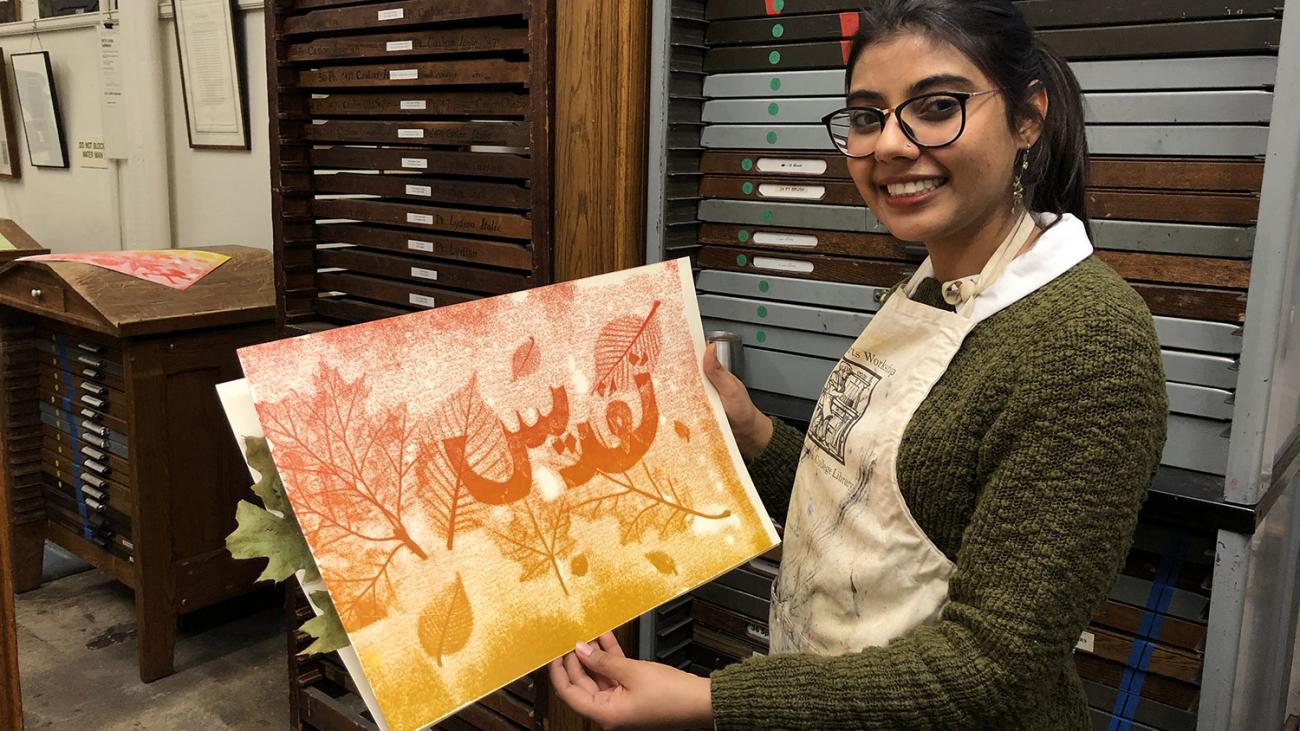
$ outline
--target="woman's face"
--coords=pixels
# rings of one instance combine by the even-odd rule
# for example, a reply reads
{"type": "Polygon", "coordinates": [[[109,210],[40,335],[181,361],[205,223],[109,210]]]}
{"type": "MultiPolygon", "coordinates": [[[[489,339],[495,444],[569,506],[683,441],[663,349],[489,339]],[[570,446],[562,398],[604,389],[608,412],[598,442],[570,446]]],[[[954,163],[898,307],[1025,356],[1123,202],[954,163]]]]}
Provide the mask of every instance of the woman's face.
{"type": "MultiPolygon", "coordinates": [[[[1011,181],[1017,153],[1037,139],[1038,125],[1028,125],[1018,134],[1008,128],[1005,103],[1002,93],[972,97],[967,103],[967,123],[958,141],[943,148],[919,148],[904,135],[895,116],[891,114],[870,157],[849,159],[849,168],[862,197],[879,220],[899,239],[931,243],[967,237],[997,217],[1010,212],[1011,181]]],[[[891,109],[916,95],[938,91],[982,92],[996,87],[973,62],[953,46],[917,33],[904,33],[867,46],[852,70],[848,105],[891,109]]]]}

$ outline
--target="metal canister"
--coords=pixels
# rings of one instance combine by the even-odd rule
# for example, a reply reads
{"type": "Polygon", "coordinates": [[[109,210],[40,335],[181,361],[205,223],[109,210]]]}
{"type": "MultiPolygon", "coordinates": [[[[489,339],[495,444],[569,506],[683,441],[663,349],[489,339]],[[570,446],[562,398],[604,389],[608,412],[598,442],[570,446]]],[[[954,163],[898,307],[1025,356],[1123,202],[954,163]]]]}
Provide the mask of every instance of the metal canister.
{"type": "Polygon", "coordinates": [[[740,336],[732,332],[726,331],[711,331],[706,334],[706,343],[716,344],[716,354],[721,365],[739,378],[744,379],[743,342],[740,336]]]}

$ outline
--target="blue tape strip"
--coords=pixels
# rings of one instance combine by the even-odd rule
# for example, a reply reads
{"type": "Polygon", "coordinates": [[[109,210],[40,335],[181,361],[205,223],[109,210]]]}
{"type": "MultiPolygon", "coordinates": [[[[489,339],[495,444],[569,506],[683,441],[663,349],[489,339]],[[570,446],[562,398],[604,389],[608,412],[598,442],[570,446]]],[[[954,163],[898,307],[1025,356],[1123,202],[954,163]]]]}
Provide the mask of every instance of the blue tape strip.
{"type": "MultiPolygon", "coordinates": [[[[83,537],[89,540],[93,540],[93,533],[88,518],[88,510],[85,503],[85,496],[82,490],[81,472],[82,468],[80,445],[80,430],[73,416],[71,386],[66,389],[68,394],[63,399],[64,418],[68,421],[72,444],[71,448],[74,467],[71,480],[78,512],[82,520],[83,537]]],[[[60,373],[67,379],[66,373],[70,366],[65,342],[62,336],[57,336],[55,341],[60,367],[60,373]]]]}
{"type": "Polygon", "coordinates": [[[1138,638],[1134,642],[1126,661],[1117,697],[1111,711],[1112,717],[1119,721],[1115,731],[1123,731],[1130,727],[1140,700],[1140,694],[1155,647],[1154,641],[1158,638],[1182,564],[1183,544],[1182,534],[1175,530],[1170,537],[1147,598],[1139,626],[1138,638]]]}

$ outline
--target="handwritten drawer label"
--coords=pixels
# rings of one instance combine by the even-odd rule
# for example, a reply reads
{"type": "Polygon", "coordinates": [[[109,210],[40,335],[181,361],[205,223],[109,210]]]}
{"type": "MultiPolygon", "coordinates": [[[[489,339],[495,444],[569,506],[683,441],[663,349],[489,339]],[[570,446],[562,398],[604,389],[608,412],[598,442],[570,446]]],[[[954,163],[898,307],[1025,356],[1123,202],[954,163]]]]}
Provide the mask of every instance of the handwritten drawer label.
{"type": "Polygon", "coordinates": [[[1093,653],[1095,646],[1095,635],[1090,632],[1084,631],[1076,645],[1076,649],[1089,653],[1093,653]]]}
{"type": "Polygon", "coordinates": [[[389,76],[390,80],[415,80],[419,78],[419,73],[418,69],[393,69],[389,71],[389,76]]]}
{"type": "Polygon", "coordinates": [[[409,40],[403,41],[390,41],[386,43],[386,51],[391,52],[409,51],[413,50],[413,41],[409,40]]]}
{"type": "Polygon", "coordinates": [[[427,102],[424,100],[401,100],[399,105],[401,110],[427,110],[427,102]]]}
{"type": "Polygon", "coordinates": [[[758,232],[753,235],[752,240],[755,244],[774,246],[811,248],[817,246],[819,242],[818,237],[813,235],[785,234],[758,232]]]}
{"type": "Polygon", "coordinates": [[[768,184],[760,184],[759,190],[760,197],[806,200],[819,200],[825,197],[826,190],[824,186],[811,186],[768,184]]]}
{"type": "Polygon", "coordinates": [[[431,308],[436,307],[435,298],[424,295],[416,294],[409,294],[409,300],[410,304],[431,308]]]}
{"type": "Polygon", "coordinates": [[[402,167],[408,169],[428,169],[428,161],[421,158],[408,158],[404,157],[401,161],[402,167]]]}
{"type": "Polygon", "coordinates": [[[399,128],[398,133],[398,137],[402,139],[422,139],[424,136],[424,129],[403,128],[399,128]]]}
{"type": "Polygon", "coordinates": [[[760,158],[757,163],[757,169],[761,172],[816,175],[824,175],[827,170],[827,163],[823,160],[816,160],[765,158],[760,158]]]}
{"type": "Polygon", "coordinates": [[[377,17],[378,21],[387,21],[403,19],[404,17],[404,9],[398,8],[399,9],[379,10],[377,13],[377,17]]]}
{"type": "Polygon", "coordinates": [[[754,257],[753,262],[754,267],[760,269],[774,270],[799,273],[810,273],[814,271],[814,266],[812,262],[786,260],[767,257],[754,257]]]}
{"type": "Polygon", "coordinates": [[[408,223],[431,225],[433,224],[433,219],[432,215],[415,213],[408,213],[406,217],[408,223]]]}
{"type": "Polygon", "coordinates": [[[407,195],[424,196],[431,196],[431,186],[423,185],[411,185],[407,184],[405,190],[407,195]]]}
{"type": "Polygon", "coordinates": [[[432,242],[424,241],[420,240],[408,239],[407,245],[410,250],[413,250],[427,252],[432,252],[434,247],[432,242]]]}
{"type": "Polygon", "coordinates": [[[416,267],[411,267],[411,276],[414,277],[436,281],[438,278],[438,272],[434,270],[416,267]]]}

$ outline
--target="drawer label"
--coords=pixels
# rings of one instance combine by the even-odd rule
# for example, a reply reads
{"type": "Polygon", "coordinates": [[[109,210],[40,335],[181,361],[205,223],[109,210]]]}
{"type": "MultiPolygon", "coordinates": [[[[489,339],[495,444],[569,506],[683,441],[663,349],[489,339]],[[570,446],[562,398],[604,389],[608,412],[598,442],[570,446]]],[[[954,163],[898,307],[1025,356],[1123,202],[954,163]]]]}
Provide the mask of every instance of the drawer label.
{"type": "Polygon", "coordinates": [[[757,167],[760,172],[815,175],[822,175],[826,173],[828,166],[824,160],[817,160],[766,158],[760,158],[757,162],[757,167]]]}
{"type": "Polygon", "coordinates": [[[775,246],[809,248],[816,247],[819,242],[818,237],[813,235],[787,234],[756,232],[752,238],[753,243],[762,245],[775,246]]]}
{"type": "Polygon", "coordinates": [[[753,264],[754,268],[799,273],[810,273],[814,271],[814,264],[811,262],[786,260],[767,257],[754,257],[753,264]]]}
{"type": "Polygon", "coordinates": [[[418,69],[394,69],[389,71],[389,80],[415,80],[419,78],[419,73],[418,69]]]}
{"type": "Polygon", "coordinates": [[[408,158],[404,157],[401,161],[402,167],[408,169],[428,169],[428,161],[421,158],[408,158]]]}
{"type": "Polygon", "coordinates": [[[399,105],[401,110],[427,110],[427,102],[424,100],[401,100],[399,105]]]}
{"type": "Polygon", "coordinates": [[[432,242],[424,241],[420,240],[408,239],[407,243],[410,250],[413,250],[427,252],[432,252],[434,247],[432,242]]]}
{"type": "Polygon", "coordinates": [[[820,200],[825,197],[826,188],[821,186],[782,185],[776,184],[760,184],[759,189],[760,197],[805,200],[820,200]]]}
{"type": "Polygon", "coordinates": [[[387,21],[403,19],[404,17],[404,9],[398,8],[399,9],[379,10],[377,13],[377,21],[387,21]]]}
{"type": "Polygon", "coordinates": [[[431,186],[423,185],[406,185],[405,190],[407,195],[422,196],[426,197],[431,195],[431,186]]]}
{"type": "Polygon", "coordinates": [[[399,128],[398,133],[398,137],[402,139],[422,139],[424,136],[424,129],[399,128]]]}
{"type": "Polygon", "coordinates": [[[405,40],[403,41],[390,41],[386,43],[386,51],[391,52],[409,51],[413,50],[413,41],[409,40],[405,40]]]}
{"type": "Polygon", "coordinates": [[[408,213],[406,217],[408,223],[427,225],[433,225],[433,218],[430,214],[408,213]]]}
{"type": "Polygon", "coordinates": [[[429,296],[411,293],[413,294],[409,294],[409,300],[410,304],[431,308],[436,307],[435,299],[429,296]]]}
{"type": "Polygon", "coordinates": [[[1087,631],[1084,631],[1076,645],[1076,649],[1089,653],[1093,653],[1095,646],[1095,634],[1087,631]]]}
{"type": "Polygon", "coordinates": [[[411,267],[411,276],[418,278],[426,279],[436,281],[438,278],[438,271],[429,269],[416,267],[411,267]]]}

